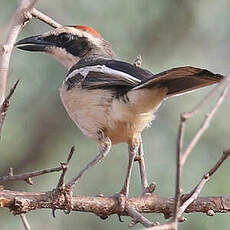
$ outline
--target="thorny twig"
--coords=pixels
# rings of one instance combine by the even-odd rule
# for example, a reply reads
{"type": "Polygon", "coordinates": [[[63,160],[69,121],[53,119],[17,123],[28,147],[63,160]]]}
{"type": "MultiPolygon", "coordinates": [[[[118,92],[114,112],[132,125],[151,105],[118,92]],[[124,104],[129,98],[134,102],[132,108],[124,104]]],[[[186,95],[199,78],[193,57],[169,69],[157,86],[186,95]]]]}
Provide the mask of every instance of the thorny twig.
{"type": "MultiPolygon", "coordinates": [[[[211,111],[211,112],[207,114],[200,128],[195,135],[185,151],[184,152],[181,161],[182,164],[184,164],[188,156],[203,134],[209,126],[209,124],[214,115],[220,106],[223,102],[228,93],[228,92],[230,85],[230,79],[226,78],[221,82],[221,83],[214,88],[216,92],[220,87],[223,87],[224,88],[215,105],[211,111]]],[[[200,107],[195,107],[195,109],[188,113],[185,113],[182,115],[184,120],[186,120],[184,122],[189,118],[190,118],[197,113],[198,109],[201,108],[202,105],[212,97],[213,91],[211,91],[203,101],[205,102],[200,103],[200,107]]]]}
{"type": "Polygon", "coordinates": [[[57,28],[63,26],[57,22],[53,19],[43,13],[38,10],[34,8],[31,13],[33,17],[34,17],[40,20],[54,28],[57,28]]]}
{"type": "Polygon", "coordinates": [[[225,151],[224,151],[221,157],[218,161],[212,168],[209,172],[205,174],[199,183],[190,193],[191,194],[186,195],[186,200],[183,204],[179,209],[178,213],[178,217],[179,217],[183,214],[185,210],[198,196],[206,183],[207,182],[208,182],[211,177],[219,168],[222,164],[230,155],[230,149],[225,151]]]}
{"type": "Polygon", "coordinates": [[[32,172],[24,173],[16,175],[11,175],[1,176],[0,178],[0,182],[12,181],[25,180],[27,182],[28,179],[34,177],[35,177],[49,173],[56,172],[63,170],[62,166],[58,166],[60,167],[57,167],[45,169],[40,170],[32,172]]]}
{"type": "Polygon", "coordinates": [[[16,40],[18,35],[23,27],[29,19],[27,14],[31,11],[38,0],[20,0],[19,3],[14,15],[13,16],[11,20],[11,24],[7,37],[5,44],[2,46],[0,54],[0,105],[1,105],[5,98],[5,94],[7,85],[7,81],[9,69],[9,65],[12,51],[16,40]]]}
{"type": "MultiPolygon", "coordinates": [[[[209,126],[210,122],[212,118],[227,95],[230,85],[229,79],[225,78],[222,82],[213,89],[191,112],[181,114],[181,120],[179,128],[177,144],[177,170],[176,181],[175,202],[174,209],[173,220],[175,224],[175,229],[177,229],[177,226],[178,218],[183,214],[184,210],[180,209],[180,201],[182,190],[181,186],[182,170],[188,156],[201,137],[202,135],[209,126]],[[212,96],[220,87],[224,88],[217,101],[210,113],[206,115],[206,116],[200,128],[195,135],[185,151],[183,152],[183,138],[185,130],[185,125],[187,120],[196,114],[200,109],[212,96]]],[[[196,197],[198,196],[205,183],[204,181],[201,181],[202,186],[200,186],[200,191],[198,188],[196,191],[196,197]]],[[[187,202],[189,203],[192,199],[187,202]]]]}
{"type": "Polygon", "coordinates": [[[64,179],[67,171],[69,167],[69,164],[75,150],[75,148],[76,147],[72,146],[66,162],[65,163],[61,162],[62,172],[61,177],[60,175],[59,181],[57,185],[57,189],[63,187],[64,183],[64,179]]]}
{"type": "MultiPolygon", "coordinates": [[[[3,124],[5,116],[5,113],[1,112],[4,111],[5,104],[5,102],[9,102],[9,98],[8,97],[8,101],[5,100],[5,94],[7,86],[7,81],[9,69],[9,64],[14,44],[21,30],[25,25],[31,18],[31,14],[35,17],[51,26],[55,28],[63,26],[54,20],[46,15],[35,9],[34,6],[38,0],[21,0],[15,13],[11,20],[11,26],[9,30],[7,39],[4,45],[0,45],[0,113],[0,135],[3,124]]],[[[17,83],[15,85],[17,85],[18,81],[17,83]]]]}
{"type": "Polygon", "coordinates": [[[16,82],[10,90],[10,91],[9,95],[5,98],[2,104],[1,106],[0,104],[0,140],[1,138],[1,133],[3,124],[5,119],[6,113],[8,109],[10,104],[10,100],[15,91],[16,88],[19,82],[19,80],[16,81],[16,82]]]}

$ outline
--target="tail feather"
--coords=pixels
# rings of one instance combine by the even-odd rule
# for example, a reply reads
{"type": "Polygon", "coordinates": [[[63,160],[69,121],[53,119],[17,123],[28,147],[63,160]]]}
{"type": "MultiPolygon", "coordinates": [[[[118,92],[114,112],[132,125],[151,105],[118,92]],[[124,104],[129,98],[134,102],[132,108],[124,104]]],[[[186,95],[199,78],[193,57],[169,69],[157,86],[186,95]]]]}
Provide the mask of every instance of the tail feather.
{"type": "Polygon", "coordinates": [[[225,77],[219,74],[215,74],[205,69],[201,69],[193,67],[187,66],[185,67],[180,67],[171,69],[158,74],[144,83],[136,87],[135,89],[148,88],[157,87],[162,88],[166,88],[168,89],[167,96],[168,97],[179,95],[188,92],[207,86],[220,82],[220,81],[225,77]]]}

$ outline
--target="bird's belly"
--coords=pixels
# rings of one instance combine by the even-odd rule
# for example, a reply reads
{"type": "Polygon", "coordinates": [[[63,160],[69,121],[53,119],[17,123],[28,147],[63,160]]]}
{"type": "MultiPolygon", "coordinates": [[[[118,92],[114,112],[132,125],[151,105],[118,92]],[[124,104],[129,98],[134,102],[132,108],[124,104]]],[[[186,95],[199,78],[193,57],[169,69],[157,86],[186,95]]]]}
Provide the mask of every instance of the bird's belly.
{"type": "Polygon", "coordinates": [[[60,90],[62,101],[69,115],[85,135],[96,141],[98,140],[97,133],[98,129],[101,129],[110,139],[113,144],[124,142],[129,142],[134,137],[138,135],[142,132],[144,128],[150,124],[154,117],[154,111],[163,99],[165,93],[161,93],[157,91],[151,90],[136,92],[138,91],[131,91],[128,93],[129,101],[123,101],[121,98],[119,99],[114,98],[112,92],[110,91],[98,89],[90,90],[75,88],[71,90],[66,90],[63,86],[60,90]]]}
{"type": "Polygon", "coordinates": [[[108,91],[98,89],[96,90],[88,90],[76,88],[67,91],[64,87],[60,89],[60,95],[65,108],[69,115],[72,119],[77,125],[83,133],[85,135],[96,141],[97,141],[97,133],[98,129],[104,130],[107,125],[108,118],[112,99],[112,94],[108,91]]]}

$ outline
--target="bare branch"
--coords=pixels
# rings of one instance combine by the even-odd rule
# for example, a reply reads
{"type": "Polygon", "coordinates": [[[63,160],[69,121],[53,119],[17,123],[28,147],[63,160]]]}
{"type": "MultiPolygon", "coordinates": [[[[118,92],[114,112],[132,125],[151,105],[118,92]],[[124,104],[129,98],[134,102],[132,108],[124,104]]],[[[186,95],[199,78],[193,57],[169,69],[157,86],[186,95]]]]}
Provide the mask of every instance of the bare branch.
{"type": "Polygon", "coordinates": [[[181,115],[181,122],[179,127],[179,131],[177,143],[177,164],[176,181],[175,198],[174,211],[173,216],[173,220],[175,224],[175,229],[177,229],[178,211],[179,211],[180,203],[180,199],[182,191],[181,185],[182,175],[183,165],[181,161],[182,155],[183,142],[183,138],[185,126],[185,120],[181,115]]]}
{"type": "MultiPolygon", "coordinates": [[[[184,150],[183,156],[181,160],[183,166],[188,156],[203,134],[209,126],[211,120],[218,109],[223,102],[228,93],[228,92],[230,85],[230,80],[227,78],[225,78],[222,83],[220,83],[224,88],[215,105],[209,114],[207,114],[200,128],[195,135],[185,151],[184,150]]],[[[215,91],[216,90],[221,86],[217,87],[219,86],[215,87],[215,91]]],[[[208,98],[210,97],[206,97],[206,100],[210,99],[208,98]]],[[[209,95],[209,96],[212,95],[212,91],[209,95]]],[[[195,114],[194,112],[190,114],[195,114]]],[[[196,111],[195,109],[194,111],[196,111]]]]}
{"type": "Polygon", "coordinates": [[[0,104],[0,140],[1,138],[1,133],[3,124],[5,119],[6,113],[8,109],[10,104],[10,100],[15,91],[16,88],[19,82],[19,80],[17,81],[16,82],[11,89],[9,95],[5,99],[2,104],[1,106],[0,104]]]}
{"type": "Polygon", "coordinates": [[[226,81],[230,81],[229,80],[225,78],[224,80],[223,80],[206,95],[192,110],[188,112],[183,113],[184,120],[185,118],[186,120],[192,117],[198,113],[202,108],[212,97],[214,95],[218,92],[219,88],[220,90],[221,88],[226,86],[226,81]]]}
{"type": "Polygon", "coordinates": [[[7,39],[5,43],[2,47],[0,57],[0,105],[4,101],[7,83],[7,78],[8,76],[10,59],[14,44],[18,35],[22,28],[26,23],[29,19],[27,14],[31,11],[38,0],[21,0],[19,3],[14,15],[13,16],[11,20],[11,25],[8,34],[7,39]]]}
{"type": "MultiPolygon", "coordinates": [[[[181,119],[179,127],[177,143],[177,172],[176,179],[175,200],[173,218],[174,226],[175,230],[178,228],[178,219],[183,213],[186,208],[193,200],[197,198],[200,192],[204,185],[207,181],[207,175],[203,177],[203,179],[197,187],[192,193],[191,196],[192,198],[187,200],[186,203],[184,203],[182,208],[180,208],[180,205],[182,189],[181,183],[183,167],[185,163],[187,158],[205,131],[209,126],[210,121],[227,95],[230,86],[230,82],[228,78],[225,78],[222,82],[213,89],[198,105],[194,107],[191,112],[183,113],[181,115],[181,119]],[[206,116],[201,126],[183,154],[183,140],[185,129],[185,125],[187,120],[196,114],[201,108],[212,96],[217,90],[222,87],[224,88],[217,101],[210,113],[206,115],[206,116]]],[[[216,171],[221,164],[225,160],[218,162],[219,164],[212,170],[216,171]]],[[[208,180],[210,176],[209,174],[208,180]]]]}
{"type": "Polygon", "coordinates": [[[57,22],[53,19],[41,12],[34,8],[33,7],[32,13],[31,11],[32,16],[40,20],[54,28],[57,28],[63,26],[57,22]]]}
{"type": "MultiPolygon", "coordinates": [[[[19,214],[28,212],[32,210],[45,208],[52,209],[68,210],[68,205],[65,200],[63,195],[57,196],[56,190],[47,192],[21,192],[6,190],[1,189],[0,192],[0,208],[4,207],[8,208],[15,214],[19,214]]],[[[73,206],[72,211],[89,212],[93,213],[101,217],[106,217],[111,215],[116,214],[127,216],[127,211],[121,211],[116,197],[100,197],[96,196],[92,197],[82,196],[72,196],[72,204],[73,206]]],[[[173,213],[174,202],[174,198],[166,198],[158,196],[154,194],[155,195],[144,196],[132,198],[128,198],[126,201],[126,205],[130,205],[135,208],[136,211],[140,213],[162,213],[165,215],[173,213]]],[[[230,196],[222,196],[218,197],[199,197],[195,200],[189,206],[184,212],[189,213],[198,212],[207,213],[208,210],[212,210],[216,213],[223,213],[230,212],[230,196]]]]}
{"type": "Polygon", "coordinates": [[[30,178],[35,177],[49,173],[61,171],[62,169],[62,167],[60,166],[58,167],[45,169],[32,172],[24,173],[16,175],[12,175],[2,176],[0,178],[0,182],[13,181],[24,180],[28,180],[30,178]]]}
{"type": "Polygon", "coordinates": [[[69,164],[75,150],[75,148],[73,145],[68,156],[66,163],[61,163],[62,171],[62,173],[59,179],[59,181],[57,185],[57,188],[59,188],[63,187],[64,183],[64,179],[67,171],[69,167],[69,164]]]}
{"type": "Polygon", "coordinates": [[[180,217],[188,206],[198,197],[201,191],[206,183],[207,182],[208,182],[211,177],[217,170],[222,164],[230,155],[230,149],[225,151],[224,151],[221,157],[218,161],[208,173],[203,176],[203,177],[197,186],[193,189],[191,193],[186,196],[186,200],[180,208],[178,212],[177,216],[180,217]]]}

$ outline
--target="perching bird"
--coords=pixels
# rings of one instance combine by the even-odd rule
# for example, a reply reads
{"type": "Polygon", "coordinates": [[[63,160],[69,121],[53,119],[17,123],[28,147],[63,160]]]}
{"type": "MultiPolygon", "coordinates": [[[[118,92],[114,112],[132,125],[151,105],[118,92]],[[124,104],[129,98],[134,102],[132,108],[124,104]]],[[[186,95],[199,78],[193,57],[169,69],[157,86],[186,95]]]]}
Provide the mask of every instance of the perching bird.
{"type": "MultiPolygon", "coordinates": [[[[130,178],[134,159],[136,154],[141,151],[141,134],[144,129],[149,126],[154,118],[154,113],[160,105],[162,101],[170,97],[189,92],[193,90],[220,82],[223,76],[219,74],[215,74],[207,70],[188,66],[175,68],[156,74],[150,72],[131,64],[117,60],[109,42],[103,39],[101,35],[90,26],[64,26],[43,34],[23,39],[16,43],[16,47],[28,51],[41,51],[50,54],[64,65],[68,70],[66,77],[60,90],[61,99],[68,114],[86,136],[98,142],[100,153],[92,163],[96,163],[106,153],[110,150],[111,144],[126,142],[129,147],[129,164],[125,182],[123,187],[121,193],[127,196],[128,194],[130,178]]],[[[144,175],[142,183],[145,190],[147,187],[147,181],[144,175]]]]}

